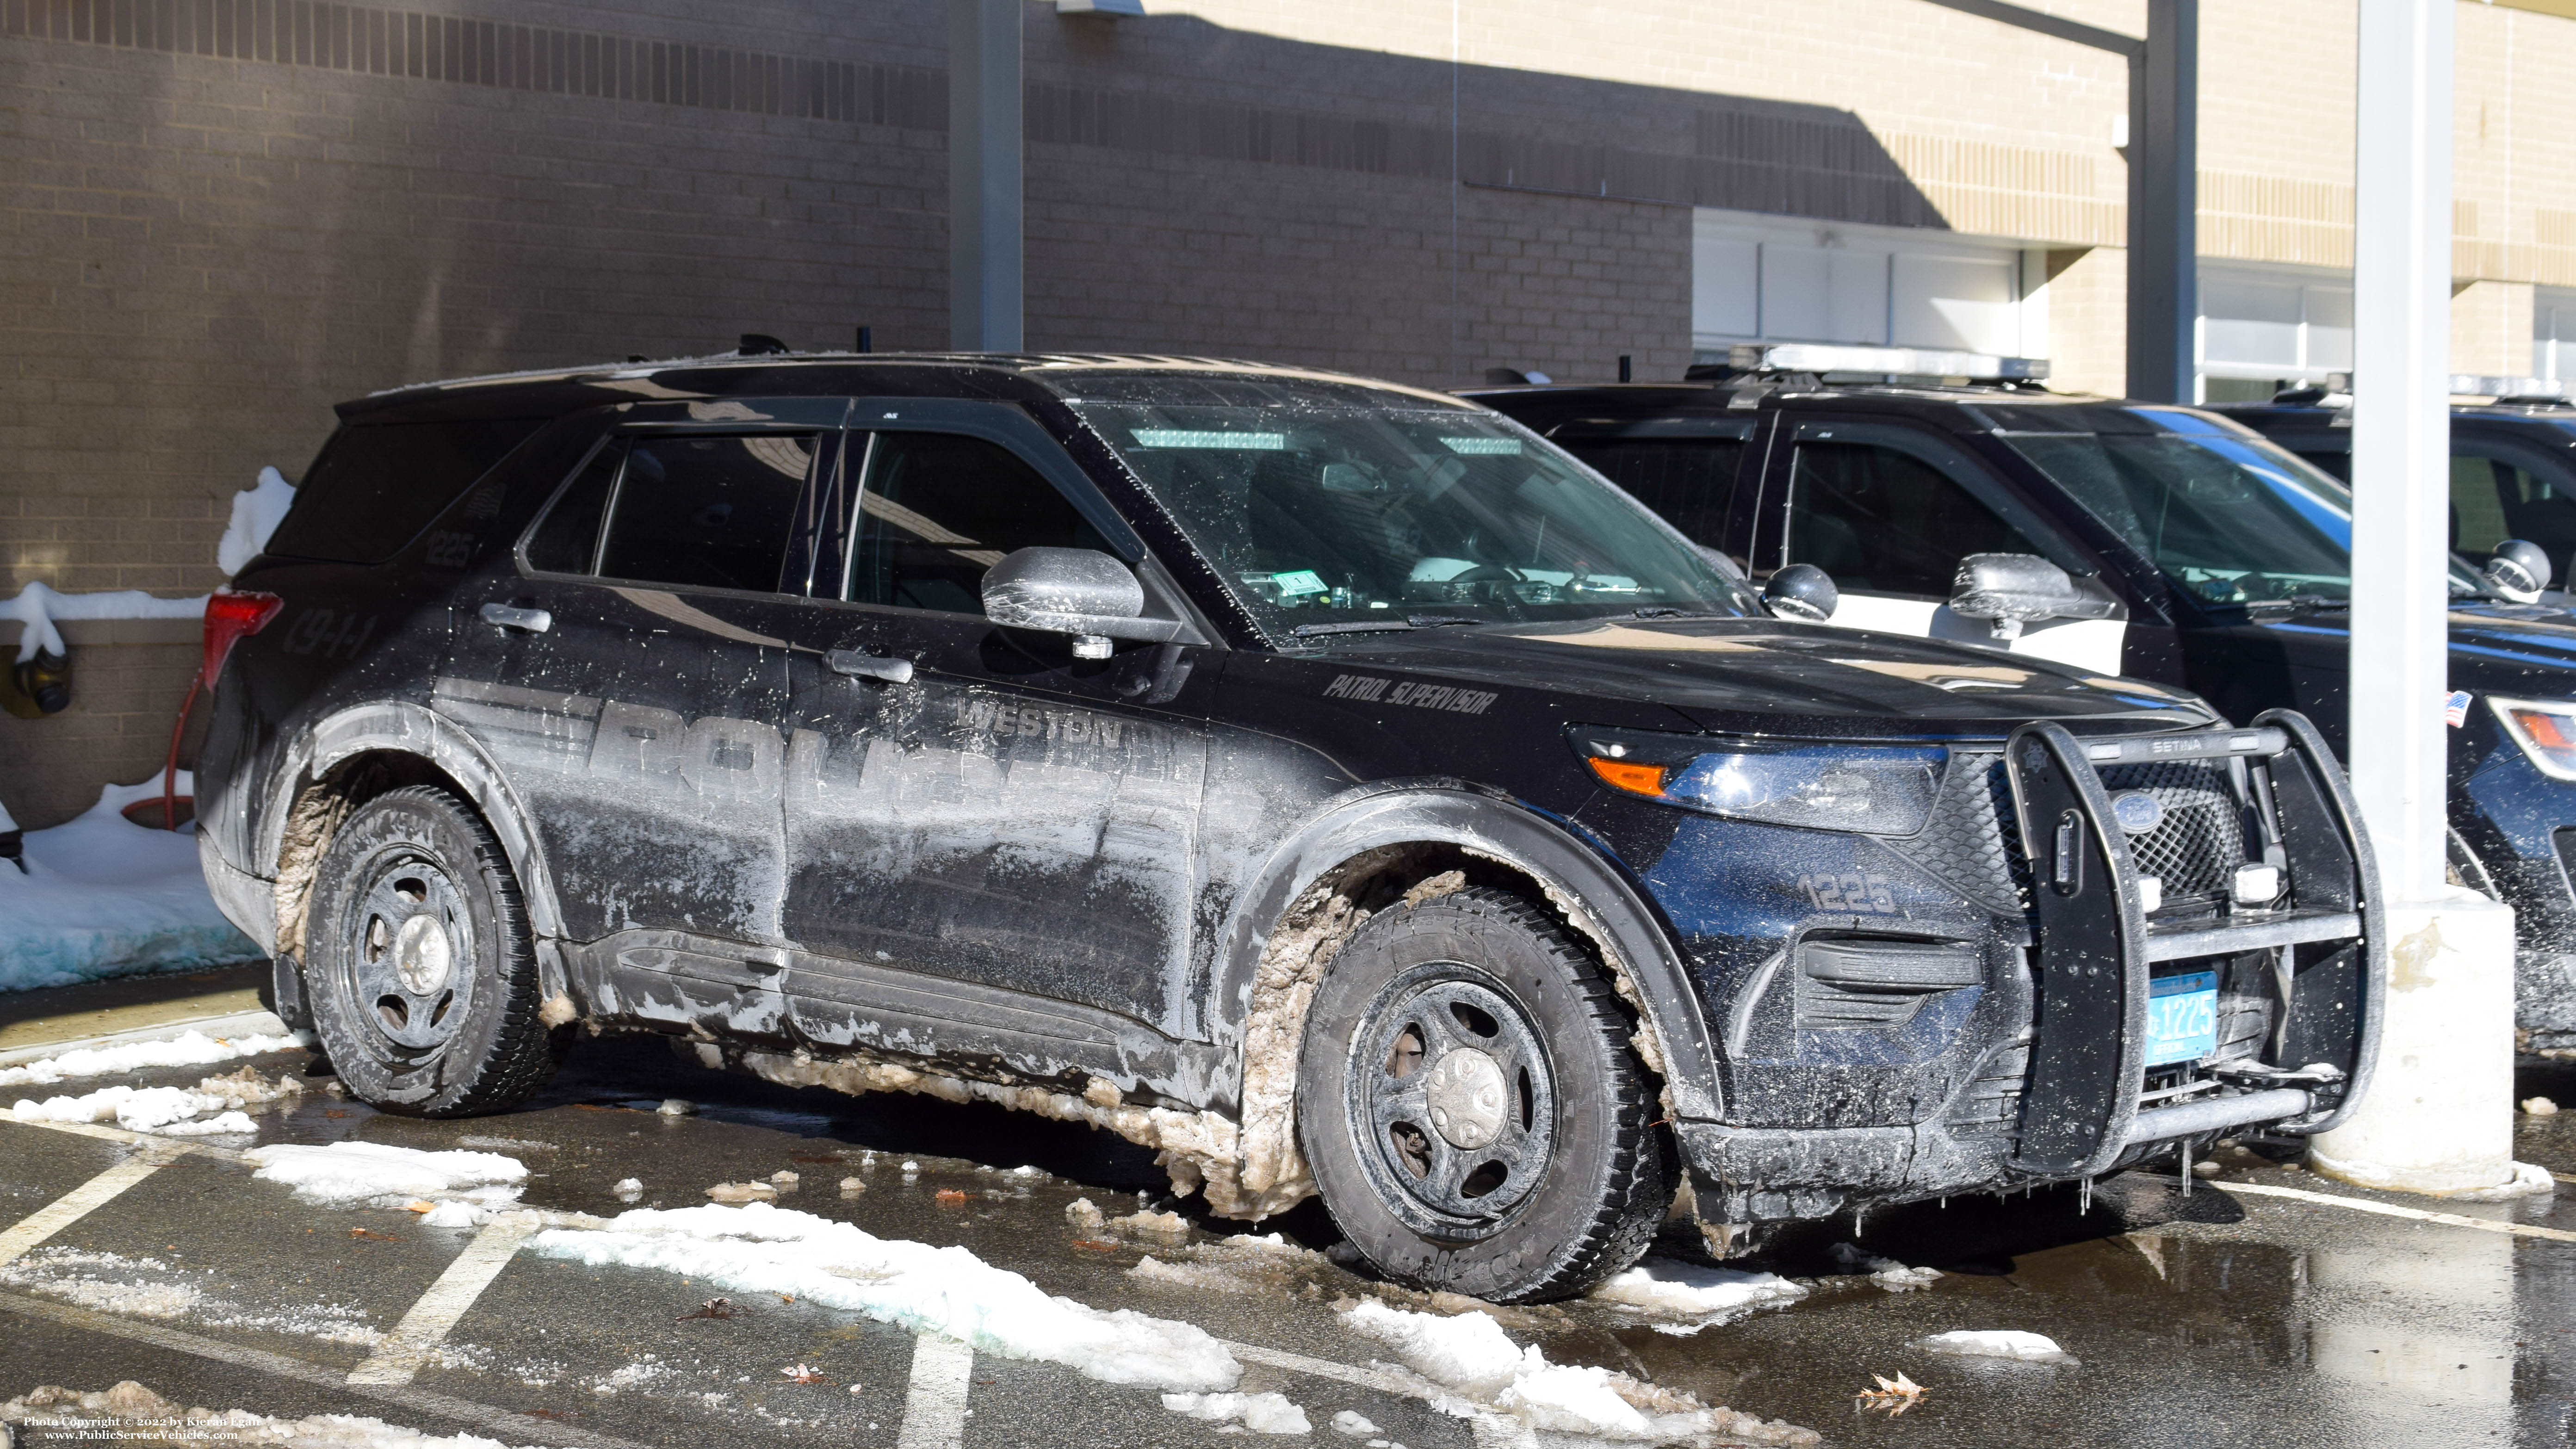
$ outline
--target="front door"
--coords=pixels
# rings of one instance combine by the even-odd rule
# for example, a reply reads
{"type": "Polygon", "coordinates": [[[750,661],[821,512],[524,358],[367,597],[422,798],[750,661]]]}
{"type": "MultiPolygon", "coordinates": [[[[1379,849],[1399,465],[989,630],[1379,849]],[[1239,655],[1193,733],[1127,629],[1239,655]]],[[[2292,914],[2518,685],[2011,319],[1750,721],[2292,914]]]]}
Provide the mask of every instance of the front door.
{"type": "Polygon", "coordinates": [[[1065,636],[998,629],[982,616],[982,574],[1009,553],[1027,546],[1094,548],[1138,560],[1143,550],[1025,415],[957,404],[946,428],[908,418],[853,422],[838,578],[821,579],[795,626],[787,790],[787,932],[810,952],[851,963],[845,979],[798,991],[800,1028],[827,1043],[866,1029],[853,1011],[880,996],[884,969],[1094,1007],[1180,1037],[1204,1035],[1191,955],[1206,730],[1190,716],[1216,670],[1200,644],[1121,644],[1110,660],[1076,660],[1065,636]]]}
{"type": "Polygon", "coordinates": [[[1947,607],[1961,559],[1975,553],[2035,554],[2076,572],[2090,567],[2052,527],[2004,489],[1959,448],[1933,434],[1901,425],[1866,421],[1783,420],[1785,445],[1772,448],[1754,552],[1761,573],[1799,562],[1816,566],[1835,579],[1841,597],[1832,624],[1987,645],[2111,674],[2122,673],[2126,619],[2042,621],[2009,639],[1998,638],[1988,621],[1960,616],[1947,607]]]}

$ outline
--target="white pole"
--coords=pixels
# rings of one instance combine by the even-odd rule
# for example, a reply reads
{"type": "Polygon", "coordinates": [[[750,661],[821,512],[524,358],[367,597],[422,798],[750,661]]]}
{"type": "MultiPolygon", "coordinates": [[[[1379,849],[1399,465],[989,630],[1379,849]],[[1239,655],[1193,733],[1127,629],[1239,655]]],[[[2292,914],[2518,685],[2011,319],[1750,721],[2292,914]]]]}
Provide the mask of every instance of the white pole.
{"type": "Polygon", "coordinates": [[[2449,313],[2455,0],[2360,0],[2356,153],[2353,491],[2355,495],[2349,749],[2350,778],[2377,853],[2394,960],[2376,1081],[2354,1118],[2313,1145],[2319,1171],[2379,1187],[2437,1193],[2494,1187],[2510,1179],[2513,947],[2511,910],[2445,884],[2449,313]]]}

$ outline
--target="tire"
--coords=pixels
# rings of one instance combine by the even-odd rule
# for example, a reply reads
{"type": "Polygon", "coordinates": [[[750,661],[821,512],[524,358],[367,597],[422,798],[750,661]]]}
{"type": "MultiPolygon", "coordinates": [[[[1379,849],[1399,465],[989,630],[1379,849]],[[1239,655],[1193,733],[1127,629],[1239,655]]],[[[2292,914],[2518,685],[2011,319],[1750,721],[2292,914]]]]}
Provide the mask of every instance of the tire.
{"type": "Polygon", "coordinates": [[[1340,950],[1312,1001],[1301,1051],[1297,1093],[1298,1137],[1330,1216],[1356,1249],[1389,1280],[1502,1303],[1576,1296],[1638,1259],[1667,1212],[1675,1181],[1655,1116],[1656,1087],[1627,1041],[1634,1028],[1600,966],[1564,925],[1515,896],[1479,887],[1383,912],[1367,921],[1340,950]]]}
{"type": "Polygon", "coordinates": [[[463,1117],[501,1111],[524,1101],[552,1075],[558,1059],[548,1029],[540,1022],[538,970],[519,885],[494,835],[476,813],[442,788],[415,785],[378,796],[357,807],[330,841],[319,861],[306,934],[305,984],[317,1034],[342,1083],[358,1098],[388,1113],[425,1117],[463,1117]]]}

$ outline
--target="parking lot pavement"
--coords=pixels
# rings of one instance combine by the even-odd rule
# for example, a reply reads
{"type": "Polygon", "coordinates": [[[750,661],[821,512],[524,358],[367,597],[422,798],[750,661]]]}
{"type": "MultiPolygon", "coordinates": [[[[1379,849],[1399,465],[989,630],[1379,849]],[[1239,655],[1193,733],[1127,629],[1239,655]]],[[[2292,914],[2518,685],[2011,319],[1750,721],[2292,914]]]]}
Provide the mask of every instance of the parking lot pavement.
{"type": "MultiPolygon", "coordinates": [[[[503,1154],[527,1165],[520,1212],[448,1229],[401,1208],[314,1203],[253,1174],[242,1137],[172,1140],[0,1120],[0,1401],[49,1384],[92,1391],[135,1379],[171,1402],[271,1415],[362,1414],[426,1432],[562,1445],[1180,1446],[1221,1442],[1244,1427],[1167,1409],[1155,1385],[1104,1381],[1061,1363],[977,1353],[850,1308],[710,1283],[692,1261],[587,1261],[544,1227],[707,1203],[706,1188],[796,1174],[775,1203],[893,1240],[956,1248],[1076,1303],[1193,1325],[1227,1345],[1249,1394],[1275,1393],[1304,1412],[1311,1444],[1462,1446],[1572,1442],[1486,1409],[1457,1418],[1335,1307],[1374,1297],[1405,1310],[1467,1310],[1367,1281],[1329,1259],[1330,1222],[1311,1206],[1276,1223],[1279,1245],[1244,1241],[1242,1226],[1201,1219],[1177,1234],[1113,1220],[1164,1204],[1169,1187],[1148,1153],[1086,1129],[924,1099],[791,1090],[686,1064],[649,1038],[589,1041],[527,1110],[468,1122],[383,1117],[330,1091],[328,1078],[257,1119],[259,1145],[342,1141],[503,1154]],[[1077,1199],[1103,1209],[1105,1226],[1067,1220],[1077,1199]],[[1341,1435],[1335,1414],[1357,1414],[1374,1428],[1341,1435]]],[[[2264,1185],[2371,1199],[2417,1213],[2423,1200],[2360,1194],[2257,1157],[2222,1154],[2223,1177],[2184,1196],[2177,1178],[2141,1173],[2103,1185],[2085,1214],[2072,1193],[1923,1205],[1881,1215],[1839,1260],[1829,1230],[1786,1245],[1766,1262],[1806,1291],[1729,1315],[1658,1314],[1598,1301],[1491,1312],[1516,1343],[1856,1445],[2562,1443],[2576,1398],[2576,1240],[2488,1231],[2243,1190],[2264,1185]],[[2076,1364],[1942,1356],[1913,1345],[1961,1328],[2047,1334],[2076,1364]],[[1856,1404],[1854,1392],[1900,1370],[1927,1391],[1900,1418],[1856,1404]],[[1929,1285],[1893,1292],[1867,1257],[1941,1269],[1929,1285]]],[[[2548,1198],[2436,1207],[2499,1224],[2576,1233],[2576,1212],[2548,1198]]],[[[0,1101],[129,1086],[187,1086],[239,1062],[0,1090],[0,1101]]],[[[2521,1155],[2576,1170],[2576,1137],[2555,1118],[2524,1118],[2521,1155]]],[[[306,1067],[291,1051],[249,1061],[270,1080],[306,1067]]]]}

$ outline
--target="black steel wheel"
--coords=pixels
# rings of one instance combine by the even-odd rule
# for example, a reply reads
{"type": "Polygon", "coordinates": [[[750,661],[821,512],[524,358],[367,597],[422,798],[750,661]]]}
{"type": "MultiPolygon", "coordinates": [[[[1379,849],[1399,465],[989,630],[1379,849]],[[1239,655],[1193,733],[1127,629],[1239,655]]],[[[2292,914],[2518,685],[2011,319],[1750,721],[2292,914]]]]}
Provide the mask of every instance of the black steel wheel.
{"type": "Polygon", "coordinates": [[[1580,1294],[1642,1254],[1670,1201],[1675,1178],[1655,1126],[1653,1081],[1627,1042],[1634,1028],[1597,961],[1558,920],[1502,890],[1472,889],[1381,913],[1361,927],[1339,953],[1309,1008],[1297,1095],[1299,1140],[1335,1223],[1374,1267],[1395,1281],[1498,1301],[1528,1301],[1580,1294]]]}
{"type": "Polygon", "coordinates": [[[318,1036],[343,1083],[359,1098],[386,1111],[439,1118],[505,1110],[530,1095],[551,1075],[557,1060],[550,1034],[538,1018],[538,972],[519,888],[501,847],[481,818],[445,790],[417,785],[378,796],[357,808],[330,841],[318,866],[307,922],[306,986],[318,1036]]]}

